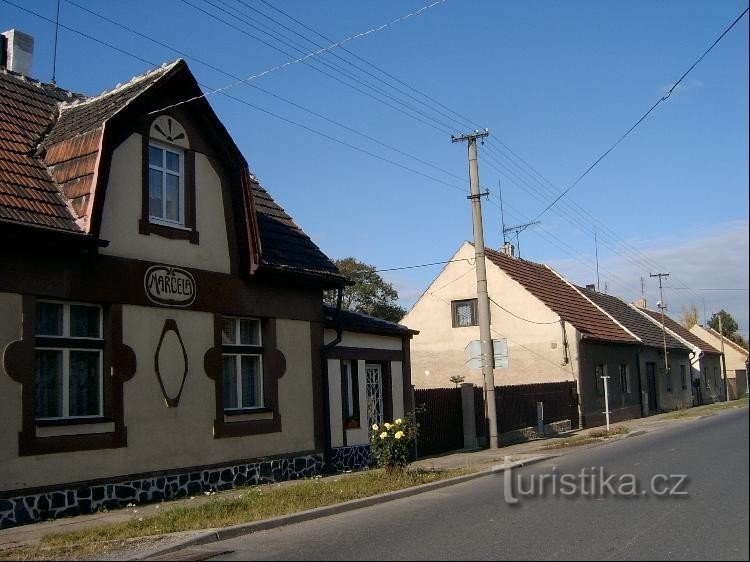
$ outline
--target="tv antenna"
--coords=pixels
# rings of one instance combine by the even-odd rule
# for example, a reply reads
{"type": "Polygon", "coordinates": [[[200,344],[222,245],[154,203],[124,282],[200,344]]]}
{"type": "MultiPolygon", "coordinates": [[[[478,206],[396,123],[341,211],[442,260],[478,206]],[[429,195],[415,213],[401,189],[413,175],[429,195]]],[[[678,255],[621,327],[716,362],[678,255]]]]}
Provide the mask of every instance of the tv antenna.
{"type": "Polygon", "coordinates": [[[527,227],[535,225],[540,223],[540,221],[533,221],[533,222],[505,227],[503,229],[503,236],[504,242],[506,239],[506,234],[513,232],[515,237],[518,251],[518,257],[521,258],[520,247],[520,243],[519,234],[524,231],[527,227]]]}

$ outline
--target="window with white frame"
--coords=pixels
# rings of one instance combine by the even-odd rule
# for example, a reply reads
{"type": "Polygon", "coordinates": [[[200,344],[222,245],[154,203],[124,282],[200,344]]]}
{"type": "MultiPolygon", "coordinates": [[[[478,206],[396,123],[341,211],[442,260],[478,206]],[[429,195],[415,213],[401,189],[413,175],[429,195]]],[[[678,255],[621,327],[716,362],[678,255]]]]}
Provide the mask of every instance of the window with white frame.
{"type": "Polygon", "coordinates": [[[176,148],[153,142],[149,142],[148,153],[149,181],[149,220],[155,222],[176,226],[185,226],[185,208],[184,151],[176,148]]]}
{"type": "Polygon", "coordinates": [[[238,410],[263,407],[263,380],[261,323],[259,319],[245,318],[228,318],[223,318],[222,327],[223,389],[223,402],[225,410],[238,410]]]}
{"type": "Polygon", "coordinates": [[[630,378],[630,373],[627,364],[619,364],[619,372],[621,388],[622,393],[626,394],[630,394],[632,392],[630,378]]]}
{"type": "Polygon", "coordinates": [[[102,307],[92,304],[36,301],[35,358],[36,420],[63,420],[71,418],[99,417],[103,415],[103,391],[102,368],[104,341],[102,335],[102,307]]]}

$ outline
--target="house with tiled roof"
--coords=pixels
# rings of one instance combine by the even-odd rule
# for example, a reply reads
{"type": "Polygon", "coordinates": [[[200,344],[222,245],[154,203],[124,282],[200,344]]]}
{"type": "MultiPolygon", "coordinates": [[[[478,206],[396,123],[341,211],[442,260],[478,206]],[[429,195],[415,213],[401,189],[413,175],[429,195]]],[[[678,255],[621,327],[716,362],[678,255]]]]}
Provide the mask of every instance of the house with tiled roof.
{"type": "Polygon", "coordinates": [[[720,333],[712,328],[696,324],[690,328],[690,332],[717,349],[721,351],[723,342],[724,360],[729,388],[730,399],[735,399],[744,396],[747,392],[747,388],[748,350],[739,345],[727,337],[722,337],[720,333]]]}
{"type": "Polygon", "coordinates": [[[663,325],[665,331],[673,337],[680,341],[691,349],[691,375],[693,384],[694,400],[697,405],[725,400],[725,394],[721,360],[721,352],[716,348],[693,333],[661,311],[657,311],[646,308],[645,306],[639,306],[639,310],[647,316],[660,327],[663,325]]]}
{"type": "Polygon", "coordinates": [[[0,489],[0,527],[135,502],[155,501],[240,485],[313,475],[335,454],[341,431],[332,437],[331,412],[342,412],[341,393],[331,401],[330,389],[341,387],[340,361],[361,362],[363,413],[376,401],[379,415],[407,409],[409,329],[323,309],[323,291],[339,290],[350,283],[259,182],[182,59],[163,65],[99,95],[78,94],[28,77],[28,68],[10,66],[30,38],[14,32],[1,35],[0,102],[0,489]]]}
{"type": "Polygon", "coordinates": [[[634,334],[642,341],[637,351],[637,370],[633,375],[633,380],[641,396],[642,416],[683,408],[693,405],[694,397],[691,370],[691,361],[692,349],[666,331],[662,331],[659,325],[635,306],[624,301],[615,296],[601,293],[591,287],[579,288],[586,297],[600,307],[634,334]]]}
{"type": "MultiPolygon", "coordinates": [[[[495,352],[495,382],[496,386],[568,381],[576,381],[581,423],[585,426],[602,425],[605,420],[605,377],[612,421],[640,416],[642,407],[638,381],[638,352],[643,343],[634,332],[584,295],[581,289],[570,283],[549,266],[525,260],[486,248],[487,284],[490,301],[491,330],[495,352]]],[[[465,381],[483,387],[481,365],[471,354],[479,337],[474,259],[475,248],[465,241],[401,321],[407,326],[420,332],[411,344],[412,380],[418,388],[447,387],[452,376],[463,376],[465,381]]]]}

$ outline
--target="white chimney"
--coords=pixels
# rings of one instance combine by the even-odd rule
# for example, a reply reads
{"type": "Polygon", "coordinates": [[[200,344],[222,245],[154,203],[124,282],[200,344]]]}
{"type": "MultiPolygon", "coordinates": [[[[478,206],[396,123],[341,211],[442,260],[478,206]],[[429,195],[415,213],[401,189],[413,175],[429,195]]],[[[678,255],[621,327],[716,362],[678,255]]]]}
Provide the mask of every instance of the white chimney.
{"type": "Polygon", "coordinates": [[[0,57],[0,63],[9,70],[25,76],[31,75],[34,44],[34,40],[32,36],[14,29],[12,29],[2,33],[3,38],[2,53],[0,57]]]}
{"type": "Polygon", "coordinates": [[[647,307],[647,302],[645,298],[641,298],[636,300],[631,304],[639,308],[646,309],[647,307]]]}
{"type": "Polygon", "coordinates": [[[508,242],[501,247],[501,252],[506,255],[510,257],[514,257],[514,245],[508,242]]]}

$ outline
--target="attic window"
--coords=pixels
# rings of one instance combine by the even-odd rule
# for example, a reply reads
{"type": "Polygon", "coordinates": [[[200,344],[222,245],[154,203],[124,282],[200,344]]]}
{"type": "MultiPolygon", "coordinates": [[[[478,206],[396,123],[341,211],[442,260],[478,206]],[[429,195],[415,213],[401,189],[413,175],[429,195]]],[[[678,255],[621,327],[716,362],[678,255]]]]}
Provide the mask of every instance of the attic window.
{"type": "Polygon", "coordinates": [[[177,150],[152,142],[149,145],[149,221],[161,222],[173,226],[185,226],[185,219],[184,205],[185,199],[184,160],[184,151],[177,150]]]}
{"type": "Polygon", "coordinates": [[[170,239],[187,240],[194,245],[199,243],[196,220],[195,152],[191,148],[186,130],[172,117],[162,115],[154,120],[147,132],[143,133],[142,182],[142,212],[139,224],[139,233],[145,235],[155,235],[170,239]]]}

